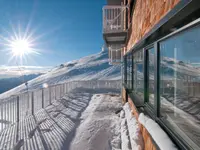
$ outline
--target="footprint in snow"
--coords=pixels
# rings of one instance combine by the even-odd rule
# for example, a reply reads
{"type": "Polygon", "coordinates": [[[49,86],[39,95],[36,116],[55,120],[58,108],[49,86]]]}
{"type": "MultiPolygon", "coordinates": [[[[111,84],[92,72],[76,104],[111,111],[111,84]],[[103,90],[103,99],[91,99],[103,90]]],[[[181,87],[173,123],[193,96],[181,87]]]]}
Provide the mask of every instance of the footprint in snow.
{"type": "Polygon", "coordinates": [[[48,128],[46,129],[41,129],[42,132],[47,133],[45,132],[50,132],[52,130],[48,128]]]}
{"type": "Polygon", "coordinates": [[[24,139],[22,139],[18,141],[14,147],[13,150],[20,150],[21,146],[22,147],[24,143],[24,139]]]}
{"type": "Polygon", "coordinates": [[[37,128],[36,126],[34,129],[29,132],[28,137],[31,139],[34,135],[37,128]]]}

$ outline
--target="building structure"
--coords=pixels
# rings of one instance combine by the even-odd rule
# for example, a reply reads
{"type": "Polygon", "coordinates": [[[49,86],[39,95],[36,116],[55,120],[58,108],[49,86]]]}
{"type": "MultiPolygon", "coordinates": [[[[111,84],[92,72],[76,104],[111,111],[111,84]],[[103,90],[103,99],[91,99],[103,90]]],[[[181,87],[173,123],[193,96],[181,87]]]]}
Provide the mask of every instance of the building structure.
{"type": "MultiPolygon", "coordinates": [[[[103,7],[103,35],[105,43],[109,50],[109,57],[112,64],[121,63],[123,70],[123,91],[122,95],[124,103],[128,102],[133,110],[133,114],[138,118],[139,113],[143,112],[157,122],[160,126],[169,136],[172,141],[176,144],[179,149],[192,150],[196,150],[200,149],[200,60],[200,1],[196,0],[107,0],[107,5],[103,7]]],[[[145,149],[150,150],[159,149],[154,140],[145,128],[141,124],[141,129],[145,143],[145,149]]]]}

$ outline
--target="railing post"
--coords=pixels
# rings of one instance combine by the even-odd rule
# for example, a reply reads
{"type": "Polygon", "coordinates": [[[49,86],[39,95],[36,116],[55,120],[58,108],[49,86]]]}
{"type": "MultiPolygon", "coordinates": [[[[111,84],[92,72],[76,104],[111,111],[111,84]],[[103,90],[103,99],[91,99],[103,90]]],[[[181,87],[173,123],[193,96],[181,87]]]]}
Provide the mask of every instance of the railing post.
{"type": "Polygon", "coordinates": [[[49,87],[49,103],[51,106],[51,87],[49,87]]]}
{"type": "Polygon", "coordinates": [[[20,112],[19,107],[19,96],[17,96],[17,122],[19,122],[19,110],[20,112]]]}
{"type": "Polygon", "coordinates": [[[62,83],[62,98],[63,96],[64,91],[63,93],[64,90],[64,87],[62,83]]]}
{"type": "Polygon", "coordinates": [[[65,94],[65,84],[63,84],[62,86],[63,88],[63,92],[62,90],[63,93],[63,97],[65,94]]]}
{"type": "Polygon", "coordinates": [[[7,118],[10,122],[10,117],[11,119],[10,114],[10,99],[9,97],[8,109],[8,118],[7,118]]]}
{"type": "MultiPolygon", "coordinates": [[[[0,119],[3,120],[3,104],[4,103],[0,104],[0,108],[1,114],[0,119]]],[[[3,123],[1,123],[1,127],[3,130],[3,123]]]]}
{"type": "Polygon", "coordinates": [[[34,92],[32,92],[31,97],[31,107],[32,111],[31,109],[32,112],[32,116],[34,113],[34,92]]]}
{"type": "Polygon", "coordinates": [[[44,108],[44,89],[42,87],[42,108],[44,108]]]}
{"type": "Polygon", "coordinates": [[[54,102],[56,99],[56,88],[57,86],[55,84],[54,89],[55,93],[55,97],[54,102]]]}
{"type": "Polygon", "coordinates": [[[59,85],[60,89],[60,93],[59,100],[61,98],[62,92],[61,93],[62,89],[62,85],[61,84],[59,85]]]}
{"type": "Polygon", "coordinates": [[[60,85],[60,99],[62,96],[62,85],[60,85]]]}
{"type": "Polygon", "coordinates": [[[26,98],[28,99],[27,104],[27,113],[29,113],[29,109],[30,105],[29,107],[30,104],[30,100],[29,102],[30,98],[29,99],[30,95],[28,91],[27,93],[28,97],[26,98]]]}

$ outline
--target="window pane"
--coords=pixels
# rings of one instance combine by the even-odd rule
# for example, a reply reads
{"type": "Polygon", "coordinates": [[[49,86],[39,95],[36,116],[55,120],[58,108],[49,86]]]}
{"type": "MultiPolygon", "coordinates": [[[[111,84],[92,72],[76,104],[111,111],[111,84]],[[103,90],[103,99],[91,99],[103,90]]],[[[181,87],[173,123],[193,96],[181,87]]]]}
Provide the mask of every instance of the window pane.
{"type": "Polygon", "coordinates": [[[132,89],[132,57],[133,56],[129,55],[127,57],[127,83],[128,89],[132,89]]]}
{"type": "Polygon", "coordinates": [[[124,79],[125,71],[125,59],[123,57],[122,66],[122,71],[121,69],[122,73],[122,82],[125,83],[125,77],[124,79]]]}
{"type": "Polygon", "coordinates": [[[160,43],[161,63],[160,69],[161,87],[160,91],[161,99],[161,113],[172,126],[176,130],[173,130],[177,132],[183,136],[196,150],[198,145],[200,148],[200,27],[196,27],[194,28],[183,32],[175,36],[160,43]]]}
{"type": "Polygon", "coordinates": [[[129,82],[130,78],[129,75],[130,75],[129,71],[130,73],[130,69],[129,64],[130,66],[129,56],[127,56],[127,86],[129,89],[129,84],[130,80],[129,82]]]}
{"type": "Polygon", "coordinates": [[[148,84],[149,92],[149,99],[150,105],[151,103],[153,107],[154,105],[154,48],[152,48],[148,50],[148,59],[149,57],[148,64],[149,79],[149,86],[148,84]]]}
{"type": "Polygon", "coordinates": [[[133,54],[133,59],[134,67],[133,67],[134,69],[133,73],[134,75],[133,74],[134,82],[133,86],[134,93],[136,93],[143,101],[144,97],[144,81],[143,66],[143,52],[139,51],[141,52],[137,52],[133,54]]]}

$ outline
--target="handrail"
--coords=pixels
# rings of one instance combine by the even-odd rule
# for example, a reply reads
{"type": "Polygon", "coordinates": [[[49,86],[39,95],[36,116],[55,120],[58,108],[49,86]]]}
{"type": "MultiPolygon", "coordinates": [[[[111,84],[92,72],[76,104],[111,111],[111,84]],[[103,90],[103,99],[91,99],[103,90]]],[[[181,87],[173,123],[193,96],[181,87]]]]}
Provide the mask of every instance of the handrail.
{"type": "Polygon", "coordinates": [[[103,32],[113,32],[126,30],[125,21],[126,17],[125,19],[126,8],[128,7],[124,6],[113,6],[108,5],[103,7],[103,32]]]}
{"type": "Polygon", "coordinates": [[[116,46],[115,47],[111,47],[113,46],[109,47],[109,62],[114,65],[114,64],[119,65],[117,64],[121,64],[122,60],[122,49],[119,44],[119,46],[114,45],[116,46]]]}
{"type": "Polygon", "coordinates": [[[127,6],[123,5],[105,5],[105,7],[104,5],[102,9],[106,9],[115,8],[127,8],[127,6]]]}
{"type": "Polygon", "coordinates": [[[121,84],[121,80],[88,80],[84,81],[72,81],[59,84],[52,85],[46,88],[42,88],[18,94],[19,95],[13,95],[4,99],[0,100],[0,131],[14,123],[24,119],[26,117],[30,115],[32,115],[39,110],[48,106],[52,104],[53,102],[62,97],[67,93],[77,88],[83,88],[96,89],[103,88],[114,89],[118,89],[120,92],[121,84]],[[6,122],[6,124],[4,123],[2,122],[6,122]]]}

